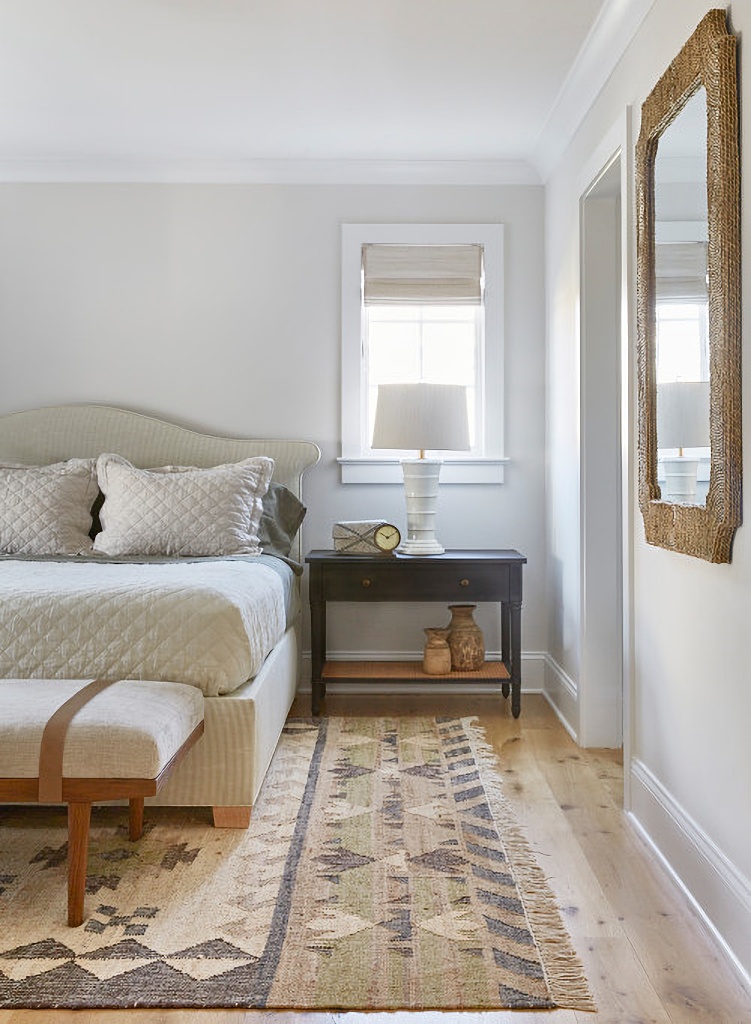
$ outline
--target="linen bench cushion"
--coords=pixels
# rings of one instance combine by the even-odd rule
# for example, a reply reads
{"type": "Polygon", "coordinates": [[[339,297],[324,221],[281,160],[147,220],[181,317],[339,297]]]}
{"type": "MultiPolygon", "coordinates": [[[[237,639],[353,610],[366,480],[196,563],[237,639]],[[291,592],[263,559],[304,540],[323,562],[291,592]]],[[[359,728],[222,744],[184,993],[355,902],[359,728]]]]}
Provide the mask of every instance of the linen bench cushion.
{"type": "MultiPolygon", "coordinates": [[[[79,710],[68,728],[63,759],[63,778],[120,778],[155,779],[203,719],[203,696],[200,690],[187,684],[142,680],[123,680],[114,683],[79,710]]],[[[59,707],[90,680],[0,679],[0,778],[36,778],[39,773],[40,746],[45,725],[59,707]]]]}
{"type": "Polygon", "coordinates": [[[204,700],[202,692],[189,684],[138,680],[93,680],[4,679],[0,681],[0,802],[64,802],[68,804],[68,924],[75,927],[83,922],[90,812],[92,803],[126,797],[129,802],[129,836],[134,840],[142,835],[144,798],[157,793],[176,765],[204,732],[204,700]],[[53,735],[44,740],[48,723],[53,735]]]}

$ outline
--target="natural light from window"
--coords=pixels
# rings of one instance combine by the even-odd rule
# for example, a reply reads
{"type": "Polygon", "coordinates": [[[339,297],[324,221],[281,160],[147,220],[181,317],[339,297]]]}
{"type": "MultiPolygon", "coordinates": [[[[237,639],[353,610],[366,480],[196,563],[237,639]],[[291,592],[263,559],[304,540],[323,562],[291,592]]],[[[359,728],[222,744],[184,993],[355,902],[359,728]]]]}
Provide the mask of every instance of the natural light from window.
{"type": "Polygon", "coordinates": [[[414,306],[373,305],[364,307],[364,352],[367,369],[368,413],[367,438],[372,437],[378,386],[387,383],[415,383],[419,382],[460,384],[466,386],[469,418],[471,448],[476,451],[481,433],[479,425],[482,415],[479,384],[484,319],[482,306],[414,306]]]}

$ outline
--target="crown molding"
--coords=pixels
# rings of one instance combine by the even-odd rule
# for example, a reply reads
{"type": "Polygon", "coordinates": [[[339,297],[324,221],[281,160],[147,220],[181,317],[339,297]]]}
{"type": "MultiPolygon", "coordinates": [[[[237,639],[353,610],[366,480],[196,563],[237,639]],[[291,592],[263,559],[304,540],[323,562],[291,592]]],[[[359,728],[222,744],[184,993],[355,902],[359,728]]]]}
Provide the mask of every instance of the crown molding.
{"type": "Polygon", "coordinates": [[[361,160],[284,159],[272,160],[222,161],[218,160],[194,161],[84,160],[0,161],[0,183],[157,183],[382,185],[458,185],[462,186],[537,185],[543,184],[534,166],[526,160],[361,160]]]}
{"type": "Polygon", "coordinates": [[[546,181],[568,144],[604,86],[656,0],[606,0],[563,84],[535,148],[533,162],[542,180],[546,181]]]}

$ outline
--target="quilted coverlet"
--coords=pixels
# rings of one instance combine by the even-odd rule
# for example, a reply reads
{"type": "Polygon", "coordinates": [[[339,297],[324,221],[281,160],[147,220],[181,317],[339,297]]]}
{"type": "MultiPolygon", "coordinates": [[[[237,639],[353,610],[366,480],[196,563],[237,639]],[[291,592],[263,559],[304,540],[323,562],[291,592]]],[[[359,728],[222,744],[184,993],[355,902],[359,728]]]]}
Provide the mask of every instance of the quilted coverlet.
{"type": "Polygon", "coordinates": [[[0,562],[0,678],[68,678],[107,677],[180,681],[199,687],[207,697],[230,692],[256,674],[266,656],[285,631],[284,588],[279,576],[271,568],[256,562],[226,560],[161,564],[41,562],[12,560],[0,562]]]}

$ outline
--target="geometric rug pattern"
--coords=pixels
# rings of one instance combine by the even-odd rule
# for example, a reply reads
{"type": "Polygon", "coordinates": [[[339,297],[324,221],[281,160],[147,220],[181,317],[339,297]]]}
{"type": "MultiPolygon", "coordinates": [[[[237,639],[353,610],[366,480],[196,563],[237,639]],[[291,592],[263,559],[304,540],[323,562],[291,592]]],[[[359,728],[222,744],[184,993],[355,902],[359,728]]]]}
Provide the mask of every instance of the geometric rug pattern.
{"type": "Polygon", "coordinates": [[[127,837],[127,808],[107,806],[93,810],[83,926],[66,927],[66,833],[64,808],[0,806],[0,1008],[228,1007],[322,1009],[594,1009],[586,980],[542,873],[504,801],[494,757],[471,719],[364,717],[288,721],[247,830],[215,829],[206,810],[147,808],[143,838],[132,844],[127,837]]]}

